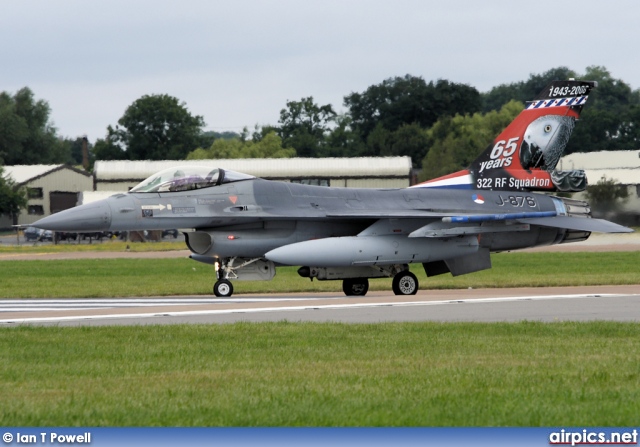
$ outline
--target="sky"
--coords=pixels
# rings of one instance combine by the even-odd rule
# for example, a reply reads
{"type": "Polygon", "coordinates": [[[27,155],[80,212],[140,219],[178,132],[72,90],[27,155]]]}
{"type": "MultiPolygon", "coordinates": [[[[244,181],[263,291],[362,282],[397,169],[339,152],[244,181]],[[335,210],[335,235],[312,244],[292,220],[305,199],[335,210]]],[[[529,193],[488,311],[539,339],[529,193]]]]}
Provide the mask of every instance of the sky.
{"type": "Polygon", "coordinates": [[[343,96],[364,90],[389,78],[410,74],[432,82],[441,79],[467,84],[484,93],[497,85],[522,81],[555,67],[566,66],[581,74],[589,65],[603,66],[634,89],[640,88],[640,58],[636,52],[640,37],[640,3],[636,0],[538,0],[534,2],[507,0],[271,0],[102,0],[24,0],[0,2],[0,90],[12,94],[26,86],[33,91],[36,99],[49,102],[52,122],[59,136],[73,138],[86,135],[92,143],[106,135],[107,126],[114,126],[130,104],[144,95],[168,94],[183,102],[191,114],[203,116],[206,130],[240,132],[244,126],[276,125],[286,102],[312,96],[318,105],[331,104],[338,113],[344,113],[343,96]]]}

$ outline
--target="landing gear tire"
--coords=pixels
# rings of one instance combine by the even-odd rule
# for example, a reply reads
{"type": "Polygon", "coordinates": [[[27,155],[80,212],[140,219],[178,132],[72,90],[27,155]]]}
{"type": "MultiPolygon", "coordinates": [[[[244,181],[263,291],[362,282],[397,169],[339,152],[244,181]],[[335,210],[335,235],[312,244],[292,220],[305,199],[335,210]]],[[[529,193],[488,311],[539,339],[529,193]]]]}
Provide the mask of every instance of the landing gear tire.
{"type": "Polygon", "coordinates": [[[367,278],[356,278],[352,279],[343,279],[343,291],[346,296],[362,296],[366,295],[369,287],[369,283],[367,278]]]}
{"type": "Polygon", "coordinates": [[[404,271],[395,275],[393,279],[392,285],[392,289],[395,295],[414,295],[418,292],[419,285],[418,281],[415,275],[408,271],[404,271]]]}
{"type": "Polygon", "coordinates": [[[231,282],[225,279],[217,281],[214,285],[213,290],[215,297],[230,297],[233,293],[233,286],[231,282]]]}

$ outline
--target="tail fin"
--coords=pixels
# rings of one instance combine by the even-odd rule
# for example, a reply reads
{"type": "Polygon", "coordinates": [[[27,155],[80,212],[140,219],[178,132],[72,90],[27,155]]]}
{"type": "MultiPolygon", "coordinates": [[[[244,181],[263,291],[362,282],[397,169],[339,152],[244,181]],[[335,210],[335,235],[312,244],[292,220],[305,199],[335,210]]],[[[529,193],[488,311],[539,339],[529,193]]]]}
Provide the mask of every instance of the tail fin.
{"type": "Polygon", "coordinates": [[[580,191],[586,189],[586,177],[583,171],[558,171],[554,170],[565,148],[577,120],[592,88],[597,86],[597,82],[568,80],[551,82],[533,101],[527,103],[524,109],[466,170],[420,184],[415,186],[427,187],[538,191],[580,191]]]}

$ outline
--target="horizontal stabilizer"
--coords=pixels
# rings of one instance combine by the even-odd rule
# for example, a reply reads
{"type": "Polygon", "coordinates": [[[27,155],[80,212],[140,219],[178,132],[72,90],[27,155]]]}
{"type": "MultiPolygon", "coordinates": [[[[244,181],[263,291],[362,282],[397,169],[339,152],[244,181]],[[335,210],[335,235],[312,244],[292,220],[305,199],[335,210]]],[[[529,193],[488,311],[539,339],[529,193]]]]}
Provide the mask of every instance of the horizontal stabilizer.
{"type": "Polygon", "coordinates": [[[606,233],[630,233],[635,230],[602,219],[564,216],[555,216],[557,217],[539,218],[533,218],[519,219],[519,222],[537,225],[573,230],[606,233]]]}

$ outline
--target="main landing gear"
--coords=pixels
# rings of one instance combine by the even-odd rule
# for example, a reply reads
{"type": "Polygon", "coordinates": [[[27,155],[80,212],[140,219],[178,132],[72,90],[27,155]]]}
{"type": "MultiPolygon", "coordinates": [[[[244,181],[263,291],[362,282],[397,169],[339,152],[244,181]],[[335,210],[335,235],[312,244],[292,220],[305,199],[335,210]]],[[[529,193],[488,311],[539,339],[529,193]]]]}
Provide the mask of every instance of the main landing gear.
{"type": "MultiPolygon", "coordinates": [[[[320,280],[343,279],[342,288],[345,296],[365,296],[369,289],[369,278],[375,278],[392,277],[392,290],[395,295],[415,295],[419,287],[418,278],[408,270],[408,265],[397,264],[395,265],[368,267],[327,268],[302,267],[298,270],[299,276],[320,280]]],[[[210,263],[216,264],[216,281],[213,287],[213,292],[216,297],[223,298],[228,298],[232,296],[234,288],[230,280],[271,280],[275,275],[275,267],[273,263],[259,258],[223,258],[210,263]]]]}
{"type": "Polygon", "coordinates": [[[395,295],[415,295],[419,288],[418,280],[414,274],[410,272],[408,264],[391,264],[393,265],[370,266],[328,267],[321,267],[303,266],[298,269],[298,274],[302,277],[313,279],[317,279],[321,281],[328,280],[342,280],[342,287],[343,291],[346,296],[365,296],[368,291],[370,278],[393,278],[392,283],[392,289],[395,295]]]}
{"type": "MultiPolygon", "coordinates": [[[[395,295],[415,295],[419,288],[419,283],[417,277],[407,269],[396,274],[393,278],[392,285],[392,289],[395,295]]],[[[367,278],[351,278],[343,280],[343,290],[346,296],[365,296],[369,287],[369,283],[367,278]]]]}
{"type": "Polygon", "coordinates": [[[365,296],[369,288],[369,283],[367,278],[352,278],[343,280],[343,291],[346,296],[365,296]]]}
{"type": "Polygon", "coordinates": [[[392,283],[392,289],[395,295],[414,295],[418,292],[419,284],[417,278],[414,274],[407,270],[399,273],[394,276],[392,283]]]}

